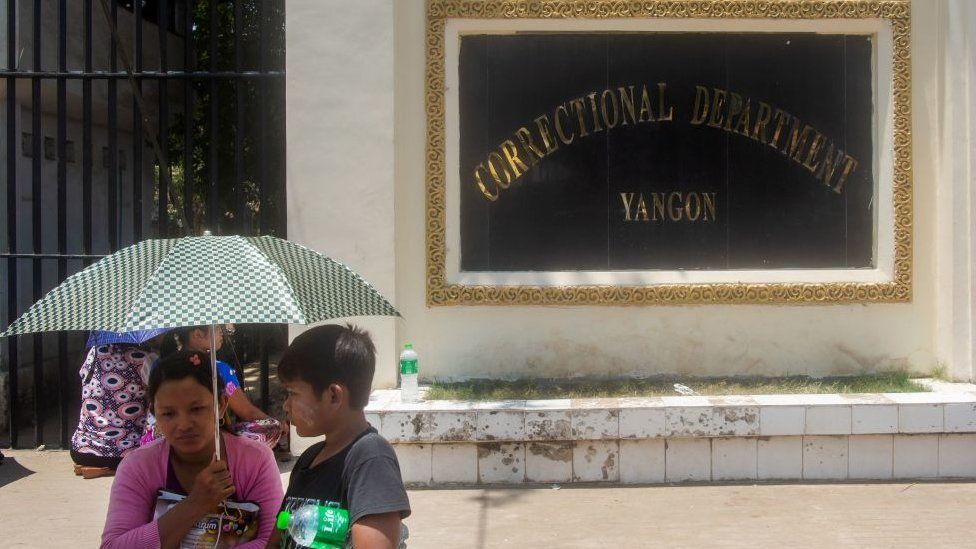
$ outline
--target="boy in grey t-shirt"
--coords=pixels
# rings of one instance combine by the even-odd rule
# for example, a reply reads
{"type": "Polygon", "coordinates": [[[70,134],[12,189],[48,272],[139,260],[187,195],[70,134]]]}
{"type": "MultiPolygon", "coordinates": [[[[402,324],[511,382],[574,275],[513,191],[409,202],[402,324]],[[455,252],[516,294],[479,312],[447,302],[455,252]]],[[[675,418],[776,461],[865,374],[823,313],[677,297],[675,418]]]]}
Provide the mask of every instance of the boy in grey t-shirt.
{"type": "MultiPolygon", "coordinates": [[[[351,527],[348,542],[357,549],[397,548],[401,537],[401,520],[410,515],[410,506],[401,478],[397,458],[391,446],[365,419],[364,409],[368,401],[375,364],[375,349],[367,333],[351,326],[325,325],[304,332],[292,342],[279,364],[278,375],[288,394],[283,407],[299,435],[306,437],[325,435],[325,440],[315,444],[303,453],[292,470],[282,509],[293,510],[306,503],[337,506],[348,510],[351,527]]],[[[299,547],[285,532],[276,531],[268,547],[299,547]]]]}

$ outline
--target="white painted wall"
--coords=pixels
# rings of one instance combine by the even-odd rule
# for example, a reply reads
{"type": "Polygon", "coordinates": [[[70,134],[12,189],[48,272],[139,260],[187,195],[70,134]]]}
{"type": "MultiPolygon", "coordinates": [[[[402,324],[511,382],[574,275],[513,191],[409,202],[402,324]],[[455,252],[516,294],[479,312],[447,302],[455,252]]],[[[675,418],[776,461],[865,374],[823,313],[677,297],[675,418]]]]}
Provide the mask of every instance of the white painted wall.
{"type": "MultiPolygon", "coordinates": [[[[395,304],[394,186],[394,6],[389,0],[360,0],[356,2],[309,0],[290,0],[286,12],[286,41],[287,196],[288,238],[341,261],[362,275],[395,304]]],[[[388,387],[396,384],[396,320],[389,318],[348,318],[371,332],[378,349],[375,387],[388,387]]]]}
{"type": "MultiPolygon", "coordinates": [[[[946,324],[957,326],[944,307],[945,272],[953,272],[955,292],[972,288],[972,269],[965,271],[955,250],[972,245],[972,234],[948,251],[934,244],[946,227],[961,220],[944,213],[944,186],[943,121],[955,113],[944,108],[945,48],[943,43],[946,0],[917,1],[913,10],[914,300],[906,304],[814,306],[548,307],[427,307],[425,303],[425,114],[424,107],[425,17],[423,0],[342,2],[290,1],[288,9],[288,197],[289,237],[349,263],[395,302],[406,320],[370,319],[361,322],[374,332],[380,352],[376,387],[392,385],[398,343],[413,341],[421,354],[421,378],[526,377],[676,373],[703,375],[808,373],[843,374],[903,366],[923,372],[951,359],[954,376],[972,378],[972,365],[940,343],[946,324]]],[[[972,154],[972,135],[955,145],[972,154]]],[[[956,177],[958,188],[966,188],[968,174],[956,177]]]]}

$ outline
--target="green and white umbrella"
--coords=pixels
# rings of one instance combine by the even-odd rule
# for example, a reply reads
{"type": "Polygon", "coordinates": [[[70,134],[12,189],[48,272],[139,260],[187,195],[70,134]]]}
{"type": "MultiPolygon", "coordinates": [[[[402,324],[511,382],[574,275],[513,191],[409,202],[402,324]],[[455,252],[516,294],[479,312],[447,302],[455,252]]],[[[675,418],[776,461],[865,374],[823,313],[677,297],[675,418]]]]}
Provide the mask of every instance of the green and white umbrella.
{"type": "Polygon", "coordinates": [[[51,331],[78,330],[127,331],[214,324],[283,323],[307,324],[347,316],[398,315],[394,307],[360,276],[346,266],[318,253],[288,241],[272,237],[202,236],[176,239],[145,240],[106,257],[68,278],[31,307],[8,327],[2,336],[51,331]]]}
{"type": "MultiPolygon", "coordinates": [[[[394,307],[359,275],[339,262],[291,242],[273,237],[210,236],[206,232],[204,236],[173,239],[145,240],[106,257],[68,278],[33,305],[4,331],[0,337],[40,332],[73,330],[125,332],[148,329],[220,324],[277,323],[309,324],[334,318],[353,316],[400,316],[394,307]]],[[[211,353],[214,386],[215,414],[217,400],[215,353],[211,353]]],[[[219,434],[216,452],[219,458],[219,434]]]]}

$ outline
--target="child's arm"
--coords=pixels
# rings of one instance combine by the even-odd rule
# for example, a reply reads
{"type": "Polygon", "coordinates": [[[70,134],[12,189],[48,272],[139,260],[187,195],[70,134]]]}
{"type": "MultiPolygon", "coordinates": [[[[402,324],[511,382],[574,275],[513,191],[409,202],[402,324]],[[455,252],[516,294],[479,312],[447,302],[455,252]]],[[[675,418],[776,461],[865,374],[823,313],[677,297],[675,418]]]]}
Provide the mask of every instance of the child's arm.
{"type": "Polygon", "coordinates": [[[396,549],[399,542],[401,527],[400,512],[391,512],[382,514],[365,516],[357,521],[351,529],[351,539],[353,547],[357,549],[396,549]]]}

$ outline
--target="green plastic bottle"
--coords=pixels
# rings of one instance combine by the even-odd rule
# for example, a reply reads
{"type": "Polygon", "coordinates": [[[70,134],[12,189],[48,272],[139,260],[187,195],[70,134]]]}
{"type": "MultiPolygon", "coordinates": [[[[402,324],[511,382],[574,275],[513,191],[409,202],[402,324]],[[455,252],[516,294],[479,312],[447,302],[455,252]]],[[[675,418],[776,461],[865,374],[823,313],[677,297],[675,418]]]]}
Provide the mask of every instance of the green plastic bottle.
{"type": "Polygon", "coordinates": [[[406,343],[399,359],[401,384],[401,402],[417,402],[419,399],[418,374],[418,365],[419,357],[411,343],[406,343]]]}
{"type": "Polygon", "coordinates": [[[350,526],[349,521],[348,511],[337,507],[320,505],[306,504],[292,511],[282,511],[278,514],[276,524],[278,529],[287,531],[293,541],[302,546],[314,549],[344,549],[350,526]]]}

